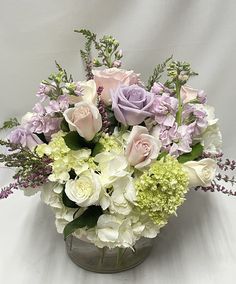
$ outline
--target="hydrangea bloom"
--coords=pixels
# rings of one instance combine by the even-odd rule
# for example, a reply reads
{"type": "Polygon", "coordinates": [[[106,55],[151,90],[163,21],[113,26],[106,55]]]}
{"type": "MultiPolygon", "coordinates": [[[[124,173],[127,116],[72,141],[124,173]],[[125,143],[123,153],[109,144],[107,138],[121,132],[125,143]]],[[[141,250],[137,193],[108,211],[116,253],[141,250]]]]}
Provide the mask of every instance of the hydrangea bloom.
{"type": "Polygon", "coordinates": [[[91,149],[83,149],[76,151],[74,151],[67,147],[63,138],[63,132],[59,132],[52,135],[52,139],[49,144],[42,144],[37,147],[36,151],[39,156],[47,155],[53,160],[52,165],[53,173],[48,177],[52,181],[56,181],[60,183],[64,183],[66,181],[70,178],[69,172],[73,169],[78,175],[89,168],[91,163],[90,159],[91,149]]]}
{"type": "Polygon", "coordinates": [[[188,178],[182,167],[177,160],[170,156],[167,156],[166,158],[156,162],[151,165],[150,169],[141,175],[137,180],[135,184],[137,191],[137,205],[142,211],[147,213],[156,225],[157,224],[160,226],[164,226],[167,222],[170,215],[175,214],[178,207],[183,203],[185,199],[185,195],[188,190],[188,178]]]}

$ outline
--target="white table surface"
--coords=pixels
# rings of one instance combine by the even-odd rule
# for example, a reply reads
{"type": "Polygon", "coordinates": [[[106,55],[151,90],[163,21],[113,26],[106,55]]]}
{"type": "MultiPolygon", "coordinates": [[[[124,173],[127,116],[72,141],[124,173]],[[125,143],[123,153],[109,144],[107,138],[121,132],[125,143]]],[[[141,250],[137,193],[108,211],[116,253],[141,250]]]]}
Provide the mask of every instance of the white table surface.
{"type": "MultiPolygon", "coordinates": [[[[112,34],[120,40],[125,55],[123,68],[132,68],[146,79],[155,64],[162,61],[172,53],[178,59],[192,62],[193,68],[201,74],[190,84],[207,91],[210,104],[215,106],[224,138],[224,150],[228,156],[236,158],[235,111],[236,100],[235,85],[236,51],[236,2],[232,0],[128,0],[66,0],[35,1],[27,0],[0,0],[1,7],[0,26],[0,84],[1,88],[0,99],[0,121],[12,116],[20,116],[31,109],[35,101],[34,95],[40,81],[55,69],[53,63],[56,59],[79,79],[83,75],[78,51],[82,46],[81,38],[72,32],[73,28],[89,28],[101,35],[112,34]]],[[[157,238],[152,253],[144,263],[133,270],[113,275],[102,275],[87,272],[74,265],[66,255],[63,238],[56,232],[53,214],[47,206],[41,203],[39,196],[28,198],[23,196],[22,192],[17,192],[6,200],[0,200],[0,284],[46,284],[109,283],[206,284],[236,284],[235,272],[236,268],[236,198],[216,193],[190,192],[185,203],[178,211],[178,218],[173,217],[157,238]]],[[[0,171],[0,185],[7,183],[8,179],[4,171],[0,171]]]]}
{"type": "Polygon", "coordinates": [[[235,283],[236,255],[236,235],[235,222],[236,208],[234,199],[215,194],[200,192],[190,192],[184,205],[179,209],[177,218],[173,218],[156,239],[153,250],[144,263],[134,269],[122,273],[103,275],[85,271],[74,264],[66,254],[63,238],[56,231],[54,224],[54,216],[50,209],[39,200],[39,196],[28,198],[24,197],[20,191],[8,200],[1,201],[1,207],[0,222],[1,226],[0,259],[0,283],[38,284],[91,283],[156,283],[175,284],[189,283],[193,284],[206,283],[224,283],[231,284],[235,283]]]}

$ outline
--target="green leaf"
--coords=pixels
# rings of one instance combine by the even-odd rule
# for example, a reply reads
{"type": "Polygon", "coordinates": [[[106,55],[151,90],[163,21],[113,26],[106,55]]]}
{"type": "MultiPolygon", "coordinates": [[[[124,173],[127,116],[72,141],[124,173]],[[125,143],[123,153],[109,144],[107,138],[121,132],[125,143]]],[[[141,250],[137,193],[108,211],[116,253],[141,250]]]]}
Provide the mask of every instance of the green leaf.
{"type": "Polygon", "coordinates": [[[183,154],[176,159],[180,162],[178,163],[184,163],[188,161],[192,161],[196,159],[201,156],[201,155],[203,152],[203,146],[199,143],[197,144],[196,144],[192,147],[192,151],[189,153],[183,154]]]}
{"type": "Polygon", "coordinates": [[[168,152],[162,152],[162,154],[161,152],[157,158],[157,160],[161,160],[162,158],[167,156],[168,152]]]}
{"type": "Polygon", "coordinates": [[[63,189],[62,194],[62,199],[63,203],[66,207],[73,208],[79,208],[79,206],[74,202],[69,199],[65,192],[65,189],[63,189]]]}
{"type": "Polygon", "coordinates": [[[63,119],[60,126],[62,131],[65,132],[69,132],[70,130],[67,122],[64,117],[63,119]]]}
{"type": "Polygon", "coordinates": [[[174,57],[172,56],[168,58],[161,64],[159,64],[154,68],[153,73],[153,74],[149,77],[148,82],[146,87],[148,91],[150,91],[152,86],[156,82],[161,78],[162,74],[165,70],[167,63],[174,57]]]}
{"type": "Polygon", "coordinates": [[[33,134],[37,135],[40,140],[46,144],[48,144],[48,142],[45,137],[44,133],[35,133],[33,134]]]}
{"type": "Polygon", "coordinates": [[[90,206],[84,213],[66,225],[63,232],[64,236],[64,240],[65,239],[79,228],[81,228],[85,227],[90,228],[94,227],[97,223],[98,219],[103,213],[103,211],[101,207],[99,206],[90,206]]]}
{"type": "Polygon", "coordinates": [[[102,152],[104,149],[103,145],[102,144],[98,142],[98,144],[97,142],[94,148],[93,147],[92,156],[94,157],[98,154],[102,152]]]}
{"type": "Polygon", "coordinates": [[[10,118],[10,119],[4,122],[2,127],[0,127],[0,130],[9,129],[10,129],[19,125],[20,125],[20,124],[16,118],[10,118]]]}
{"type": "Polygon", "coordinates": [[[77,131],[71,131],[63,137],[67,146],[72,150],[78,150],[84,147],[88,148],[93,149],[95,145],[92,141],[87,141],[82,137],[79,135],[77,131]]]}
{"type": "Polygon", "coordinates": [[[72,150],[78,150],[83,147],[84,143],[85,142],[81,140],[83,139],[84,140],[76,131],[71,131],[73,132],[70,132],[66,135],[63,137],[67,146],[72,150]]]}

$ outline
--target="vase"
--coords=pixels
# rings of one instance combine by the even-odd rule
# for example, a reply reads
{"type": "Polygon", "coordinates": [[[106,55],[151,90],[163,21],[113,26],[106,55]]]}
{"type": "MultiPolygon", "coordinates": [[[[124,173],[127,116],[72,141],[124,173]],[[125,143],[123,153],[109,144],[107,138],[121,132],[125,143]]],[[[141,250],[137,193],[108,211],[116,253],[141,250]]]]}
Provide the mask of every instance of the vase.
{"type": "Polygon", "coordinates": [[[132,268],[142,263],[146,258],[149,254],[153,246],[153,239],[146,238],[142,238],[138,240],[133,248],[121,248],[117,247],[110,250],[108,247],[100,248],[96,247],[94,244],[79,239],[73,236],[69,236],[66,240],[66,249],[69,256],[74,263],[79,266],[86,270],[99,273],[114,273],[124,271],[132,268]]]}

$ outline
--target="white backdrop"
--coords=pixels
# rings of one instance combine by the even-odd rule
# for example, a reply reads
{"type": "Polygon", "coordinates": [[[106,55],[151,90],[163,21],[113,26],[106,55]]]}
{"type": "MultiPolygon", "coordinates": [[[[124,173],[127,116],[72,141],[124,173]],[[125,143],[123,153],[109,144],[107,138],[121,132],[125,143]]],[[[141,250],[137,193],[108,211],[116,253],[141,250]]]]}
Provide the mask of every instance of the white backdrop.
{"type": "MultiPolygon", "coordinates": [[[[236,43],[236,2],[232,0],[111,0],[42,0],[38,1],[22,0],[0,0],[0,80],[1,86],[0,121],[13,116],[19,116],[30,110],[36,100],[34,96],[41,80],[46,78],[54,69],[55,59],[78,79],[84,76],[81,65],[79,50],[83,45],[82,37],[72,32],[74,28],[88,28],[100,35],[112,34],[120,41],[124,54],[123,67],[133,69],[146,79],[156,64],[173,54],[177,59],[191,62],[194,70],[201,74],[192,81],[192,86],[204,89],[208,94],[209,102],[215,106],[224,138],[224,152],[236,159],[235,113],[236,95],[235,91],[236,43]]],[[[236,255],[236,229],[235,225],[236,199],[215,193],[191,192],[185,204],[178,212],[178,218],[173,218],[157,238],[155,247],[148,260],[136,269],[115,275],[98,275],[86,272],[75,266],[65,254],[62,237],[56,233],[53,216],[49,209],[39,201],[39,197],[25,198],[22,193],[18,192],[7,200],[0,200],[0,283],[36,284],[91,283],[162,283],[167,284],[204,283],[235,283],[236,255]]],[[[0,185],[4,185],[8,181],[6,172],[2,170],[0,185]]]]}

